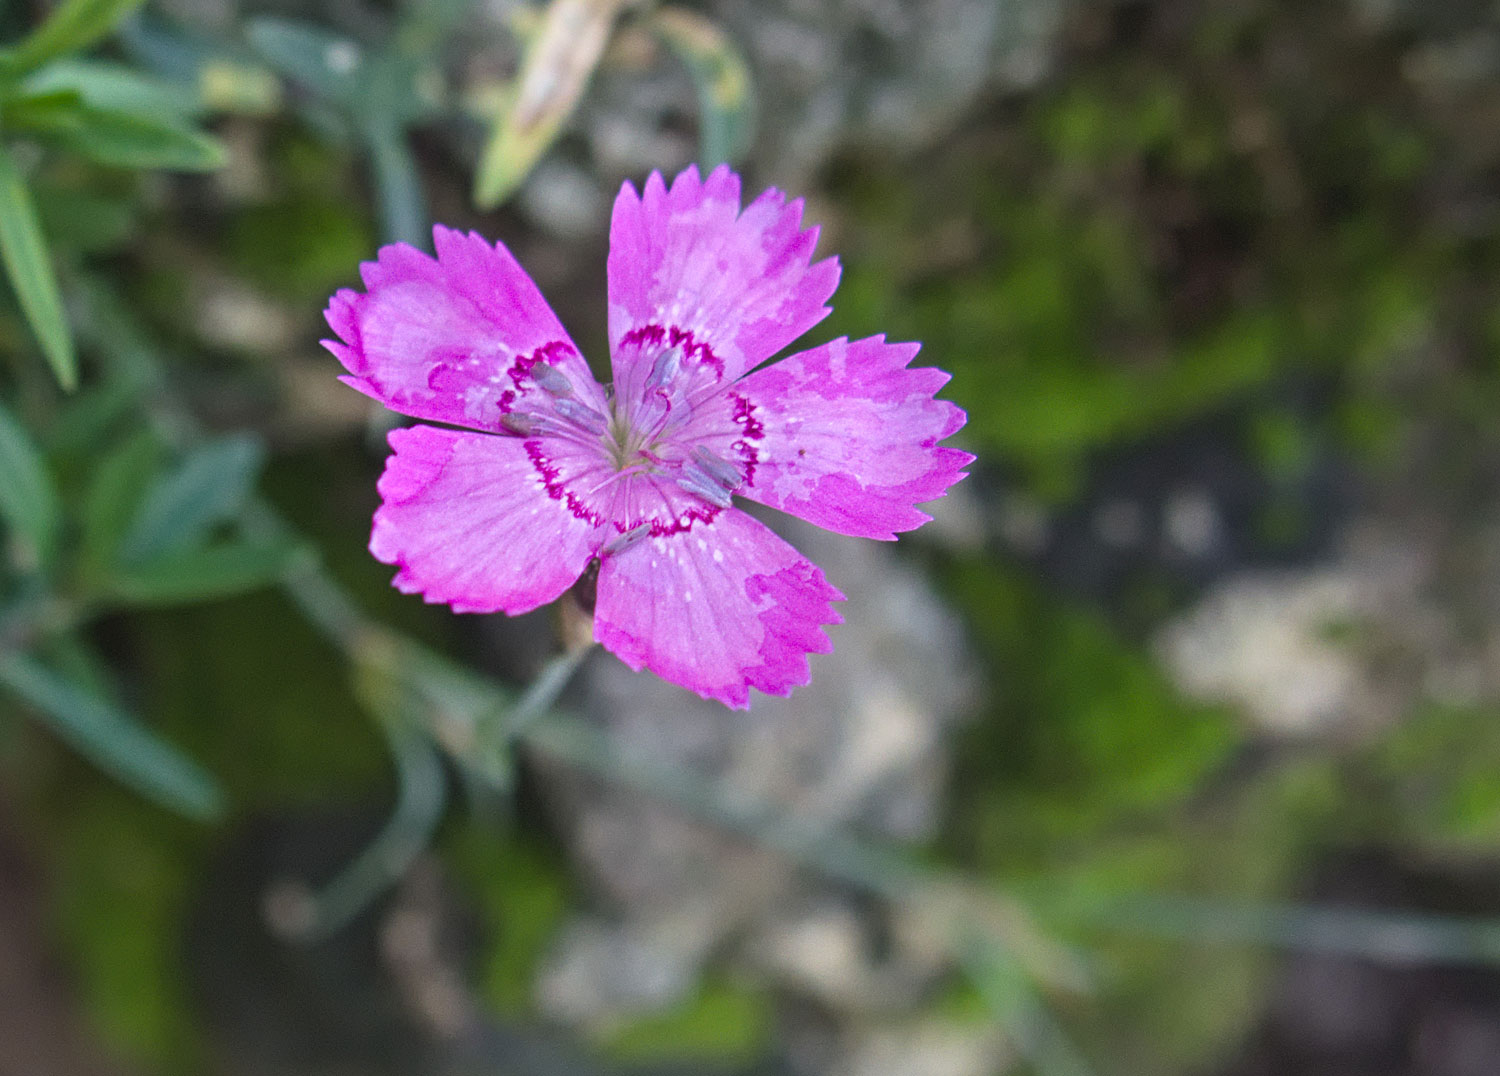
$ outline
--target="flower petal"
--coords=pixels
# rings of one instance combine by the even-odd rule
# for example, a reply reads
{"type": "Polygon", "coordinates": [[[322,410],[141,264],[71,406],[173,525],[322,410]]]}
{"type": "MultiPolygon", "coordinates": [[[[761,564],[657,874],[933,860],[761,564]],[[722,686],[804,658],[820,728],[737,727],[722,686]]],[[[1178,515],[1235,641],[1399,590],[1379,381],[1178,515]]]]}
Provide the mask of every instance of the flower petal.
{"type": "Polygon", "coordinates": [[[586,364],[531,279],[502,244],[492,245],[476,233],[463,233],[435,226],[436,260],[406,244],[388,245],[361,267],[367,293],[344,288],[333,296],[324,316],[340,340],[323,341],[350,373],[342,380],[394,410],[419,418],[487,430],[498,430],[501,394],[516,387],[507,375],[518,362],[541,358],[568,374],[580,396],[598,409],[604,399],[586,364]]]}
{"type": "Polygon", "coordinates": [[[737,709],[748,707],[748,688],[783,697],[810,679],[807,653],[826,653],[833,647],[820,625],[840,623],[842,618],[827,603],[844,598],[813,564],[761,523],[733,508],[685,533],[647,539],[601,561],[595,623],[595,638],[633,669],[648,668],[665,679],[737,709]]]}
{"type": "Polygon", "coordinates": [[[394,430],[389,438],[394,451],[377,486],[384,502],[375,514],[370,549],[377,559],[401,568],[392,583],[405,593],[422,593],[428,602],[451,604],[455,611],[521,613],[556,599],[573,584],[594,552],[596,526],[572,512],[565,499],[551,495],[526,450],[527,442],[513,438],[418,426],[394,430]]]}
{"type": "Polygon", "coordinates": [[[913,505],[935,499],[962,476],[973,455],[936,444],[962,427],[967,417],[956,405],[932,398],[949,377],[937,368],[907,368],[920,346],[914,343],[888,344],[879,336],[851,342],[843,338],[792,356],[753,373],[735,386],[734,392],[750,400],[761,437],[754,444],[758,458],[751,482],[740,495],[844,534],[888,540],[931,519],[913,505]]]}
{"type": "Polygon", "coordinates": [[[727,384],[789,344],[830,313],[824,304],[836,288],[840,269],[834,257],[809,265],[818,229],[801,230],[802,201],[787,203],[781,191],[769,189],[741,213],[739,177],[724,165],[702,181],[695,166],[679,174],[668,189],[659,173],[651,174],[640,197],[629,183],[623,185],[614,205],[608,262],[610,339],[617,393],[634,395],[660,349],[632,347],[643,333],[671,344],[684,343],[690,361],[711,366],[717,379],[727,384]]]}

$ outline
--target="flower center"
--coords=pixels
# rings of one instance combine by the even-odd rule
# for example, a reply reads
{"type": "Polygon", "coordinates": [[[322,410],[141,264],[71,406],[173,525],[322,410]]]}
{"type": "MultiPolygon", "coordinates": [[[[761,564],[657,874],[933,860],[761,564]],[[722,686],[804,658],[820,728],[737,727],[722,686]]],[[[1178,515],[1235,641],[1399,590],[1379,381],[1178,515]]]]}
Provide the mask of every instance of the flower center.
{"type": "MultiPolygon", "coordinates": [[[[764,434],[747,399],[722,387],[722,366],[709,350],[680,331],[647,329],[627,336],[620,349],[634,349],[618,367],[625,371],[620,384],[606,389],[603,410],[585,401],[547,347],[518,360],[507,373],[515,388],[500,397],[501,424],[507,432],[526,439],[526,450],[551,497],[565,500],[575,515],[616,531],[603,550],[612,553],[642,536],[679,533],[716,516],[753,477],[758,455],[754,444],[764,434]]],[[[584,392],[597,400],[591,384],[584,392]]]]}

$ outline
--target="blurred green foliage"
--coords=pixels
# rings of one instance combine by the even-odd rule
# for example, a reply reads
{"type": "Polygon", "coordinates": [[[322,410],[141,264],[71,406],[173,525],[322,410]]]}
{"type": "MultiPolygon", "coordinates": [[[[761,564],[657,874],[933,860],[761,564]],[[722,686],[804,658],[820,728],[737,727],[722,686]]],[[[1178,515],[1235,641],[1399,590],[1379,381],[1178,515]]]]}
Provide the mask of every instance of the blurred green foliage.
{"type": "MultiPolygon", "coordinates": [[[[1212,78],[1213,53],[1200,66],[1169,72],[1129,53],[1084,68],[1028,103],[1021,121],[975,132],[927,165],[923,183],[909,183],[906,171],[859,161],[842,171],[836,190],[852,207],[852,243],[835,318],[837,332],[883,323],[893,336],[913,338],[955,375],[951,395],[971,411],[967,436],[1018,471],[1034,491],[1056,501],[1076,494],[1089,454],[1249,398],[1289,377],[1378,379],[1431,319],[1443,273],[1462,269],[1437,236],[1416,226],[1405,212],[1432,157],[1421,128],[1379,111],[1331,117],[1277,152],[1317,151],[1317,160],[1297,159],[1296,177],[1280,175],[1240,128],[1260,122],[1266,141],[1299,137],[1276,126],[1304,121],[1264,100],[1236,106],[1234,86],[1212,78]],[[1357,181],[1357,214],[1333,205],[1357,181]]],[[[1353,391],[1345,424],[1353,436],[1372,404],[1353,391]]],[[[1389,445],[1396,430],[1367,430],[1360,447],[1389,445]]]]}
{"type": "MultiPolygon", "coordinates": [[[[310,340],[321,304],[383,237],[425,240],[425,179],[456,205],[474,177],[419,172],[407,136],[439,127],[451,105],[442,49],[459,7],[407,4],[378,41],[304,21],[257,19],[230,41],[202,42],[161,23],[131,23],[124,60],[83,56],[132,4],[68,0],[30,37],[8,12],[0,72],[0,243],[14,294],[0,313],[0,522],[0,686],[27,706],[0,710],[0,771],[49,857],[56,922],[93,1021],[124,1054],[167,1071],[198,1071],[204,1053],[177,950],[184,914],[217,831],[202,830],[157,808],[242,821],[259,813],[386,796],[390,760],[340,654],[270,584],[325,549],[330,573],[384,620],[445,652],[475,646],[448,615],[398,596],[363,550],[371,500],[369,463],[349,438],[290,451],[259,434],[191,431],[165,402],[221,375],[182,297],[209,274],[266,296],[310,340]],[[246,194],[193,179],[156,193],[132,171],[217,169],[227,153],[201,126],[213,106],[238,113],[222,126],[262,174],[246,194]],[[310,541],[257,532],[245,519],[268,496],[310,541]],[[132,787],[120,787],[17,719],[22,712],[132,787]]],[[[1068,56],[1057,79],[971,116],[951,145],[919,162],[852,156],[829,177],[845,270],[833,330],[922,339],[925,360],[948,368],[986,471],[1057,505],[1083,496],[1097,455],[1205,416],[1239,412],[1254,456],[1271,479],[1297,477],[1329,442],[1375,474],[1399,461],[1415,430],[1438,426],[1463,445],[1450,464],[1461,479],[1493,436],[1500,391],[1500,243],[1436,224],[1424,210],[1445,149],[1440,124],[1394,86],[1392,45],[1318,36],[1328,15],[1269,3],[1199,13],[1177,55],[1149,42],[1068,56]],[[1285,81],[1260,53],[1271,20],[1326,46],[1317,86],[1285,81]],[[1441,332],[1460,358],[1435,369],[1416,346],[1441,332]],[[1287,405],[1284,386],[1311,382],[1326,390],[1314,410],[1287,405]]],[[[1500,829],[1500,742],[1492,706],[1429,703],[1368,745],[1264,751],[1236,712],[1182,700],[1143,641],[1169,603],[1137,594],[1126,616],[1108,614],[1000,556],[922,551],[934,579],[964,618],[990,686],[959,746],[949,825],[929,856],[1022,892],[1098,966],[1100,991],[1067,1006],[1066,1023],[1114,1074],[1178,1072],[1223,1046],[1253,1014],[1269,965],[1265,951],[1193,945],[1101,927],[1098,909],[1119,892],[1181,892],[1228,901],[1281,895],[1321,844],[1378,839],[1470,852],[1488,850],[1500,829]]],[[[479,991],[499,1017],[532,1017],[532,978],[575,894],[559,850],[529,817],[506,829],[454,824],[439,851],[486,927],[479,991]]],[[[772,999],[722,976],[680,1008],[619,1029],[602,1047],[619,1058],[751,1059],[773,1033],[772,999]]],[[[748,141],[754,100],[735,43],[690,12],[658,7],[642,25],[672,42],[696,82],[704,158],[736,157],[748,141]]],[[[974,1016],[977,993],[954,984],[932,1003],[947,1015],[974,1016]]],[[[550,142],[551,128],[507,165],[510,190],[550,142]]],[[[254,377],[274,381],[286,356],[255,355],[254,377]]],[[[488,114],[496,139],[513,117],[510,98],[488,114]]],[[[577,98],[554,102],[558,129],[577,98]]],[[[1268,512],[1267,528],[1300,525],[1268,512]]]]}

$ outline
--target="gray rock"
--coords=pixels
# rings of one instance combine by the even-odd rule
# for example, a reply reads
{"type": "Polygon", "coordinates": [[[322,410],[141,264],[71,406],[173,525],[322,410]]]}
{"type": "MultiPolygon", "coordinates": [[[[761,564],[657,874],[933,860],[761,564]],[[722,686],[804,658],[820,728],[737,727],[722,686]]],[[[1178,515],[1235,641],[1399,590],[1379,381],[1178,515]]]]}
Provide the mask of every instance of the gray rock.
{"type": "MultiPolygon", "coordinates": [[[[780,529],[850,597],[840,608],[846,622],[829,630],[835,652],[812,657],[813,681],[786,699],[756,696],[749,712],[730,711],[603,655],[588,668],[587,713],[627,751],[710,778],[723,795],[778,806],[805,822],[851,830],[886,842],[929,837],[937,825],[950,736],[976,689],[957,621],[887,545],[836,536],[790,521],[780,529]]],[[[918,945],[905,953],[897,930],[893,950],[874,957],[864,911],[834,896],[831,888],[770,851],[695,820],[658,801],[548,766],[543,780],[568,848],[594,886],[602,915],[562,937],[543,974],[540,1001],[549,1015],[576,1024],[597,1025],[681,998],[710,957],[728,951],[753,973],[852,1012],[911,1002],[936,969],[918,945]]]]}

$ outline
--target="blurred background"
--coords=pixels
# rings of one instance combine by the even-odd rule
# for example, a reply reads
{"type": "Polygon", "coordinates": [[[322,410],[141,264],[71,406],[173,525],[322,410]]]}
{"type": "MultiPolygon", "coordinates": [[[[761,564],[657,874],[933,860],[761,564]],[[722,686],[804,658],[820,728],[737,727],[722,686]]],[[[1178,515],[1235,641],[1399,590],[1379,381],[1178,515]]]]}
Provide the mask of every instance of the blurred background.
{"type": "Polygon", "coordinates": [[[1500,12],[1482,0],[550,0],[11,0],[0,12],[0,923],[0,1074],[11,1076],[434,1074],[764,1076],[1491,1076],[1500,1070],[1500,234],[1500,12]],[[888,547],[771,521],[851,597],[807,688],[734,714],[581,647],[570,604],[522,617],[461,617],[397,593],[365,549],[390,419],[336,380],[320,310],[384,241],[427,243],[429,221],[476,228],[514,250],[598,370],[605,370],[607,214],[620,181],[729,159],[755,193],[773,184],[801,197],[845,271],[832,316],[812,334],[917,339],[971,419],[955,442],[980,458],[923,529],[888,547]]]}

